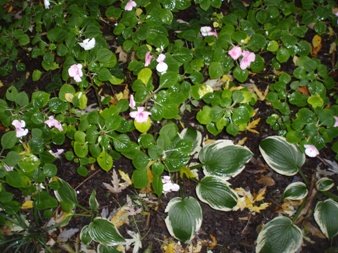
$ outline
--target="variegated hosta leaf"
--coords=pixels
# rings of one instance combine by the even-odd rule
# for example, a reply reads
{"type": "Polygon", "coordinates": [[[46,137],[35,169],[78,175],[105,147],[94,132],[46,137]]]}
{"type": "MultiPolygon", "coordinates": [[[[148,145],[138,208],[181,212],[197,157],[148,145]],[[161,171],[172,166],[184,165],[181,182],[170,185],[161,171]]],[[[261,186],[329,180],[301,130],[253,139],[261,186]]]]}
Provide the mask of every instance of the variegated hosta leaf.
{"type": "Polygon", "coordinates": [[[237,205],[238,196],[228,185],[225,180],[221,178],[212,176],[205,176],[199,183],[196,188],[196,192],[198,197],[201,201],[206,203],[214,209],[222,211],[229,211],[237,205]]]}
{"type": "Polygon", "coordinates": [[[97,242],[106,246],[112,246],[126,242],[125,241],[125,240],[120,234],[113,224],[107,220],[102,218],[95,218],[88,226],[88,234],[90,235],[91,239],[97,242]]]}
{"type": "Polygon", "coordinates": [[[183,242],[189,242],[194,236],[196,232],[200,229],[202,222],[202,211],[201,207],[199,203],[195,198],[191,197],[181,198],[180,196],[175,198],[171,199],[166,208],[164,212],[168,212],[168,215],[165,221],[167,228],[170,234],[177,239],[183,242]]]}
{"type": "Polygon", "coordinates": [[[86,245],[88,245],[92,240],[89,234],[88,229],[88,225],[85,225],[81,230],[80,234],[80,238],[81,242],[85,244],[86,245]]]}
{"type": "Polygon", "coordinates": [[[320,178],[316,183],[316,188],[317,190],[322,192],[330,190],[334,185],[334,181],[331,179],[327,177],[322,177],[324,178],[320,178]]]}
{"type": "Polygon", "coordinates": [[[96,252],[99,253],[121,253],[121,251],[117,250],[115,247],[107,246],[100,244],[97,247],[97,248],[96,252]]]}
{"type": "Polygon", "coordinates": [[[218,176],[227,179],[235,176],[239,174],[244,168],[246,163],[252,158],[253,154],[248,148],[243,146],[235,145],[229,140],[220,140],[210,144],[203,147],[199,154],[199,159],[202,163],[205,175],[218,176]]]}
{"type": "Polygon", "coordinates": [[[302,245],[303,237],[302,231],[288,218],[284,216],[279,216],[270,221],[264,225],[257,238],[256,253],[293,253],[298,251],[302,245]]]}
{"type": "Polygon", "coordinates": [[[259,146],[260,151],[264,159],[271,168],[278,173],[283,175],[290,176],[295,175],[303,165],[305,161],[305,155],[298,149],[296,145],[289,143],[284,137],[276,136],[272,136],[262,140],[259,146]]]}
{"type": "Polygon", "coordinates": [[[201,132],[191,128],[185,128],[181,131],[182,132],[178,134],[181,139],[190,140],[193,142],[193,146],[190,155],[192,155],[199,152],[201,148],[202,138],[203,138],[201,132]]]}
{"type": "Polygon", "coordinates": [[[307,196],[308,192],[306,185],[302,182],[296,182],[289,184],[284,191],[283,196],[284,199],[295,200],[301,200],[305,198],[307,196]]]}
{"type": "Polygon", "coordinates": [[[54,193],[57,199],[60,203],[62,208],[65,212],[71,212],[76,206],[78,202],[77,199],[77,195],[75,191],[67,182],[62,179],[58,177],[53,177],[52,180],[53,184],[57,182],[58,185],[56,190],[54,190],[54,193]]]}
{"type": "Polygon", "coordinates": [[[331,199],[327,199],[327,200],[318,202],[315,208],[314,216],[315,220],[323,233],[326,237],[331,239],[331,238],[335,237],[338,233],[338,203],[335,201],[331,199]]]}

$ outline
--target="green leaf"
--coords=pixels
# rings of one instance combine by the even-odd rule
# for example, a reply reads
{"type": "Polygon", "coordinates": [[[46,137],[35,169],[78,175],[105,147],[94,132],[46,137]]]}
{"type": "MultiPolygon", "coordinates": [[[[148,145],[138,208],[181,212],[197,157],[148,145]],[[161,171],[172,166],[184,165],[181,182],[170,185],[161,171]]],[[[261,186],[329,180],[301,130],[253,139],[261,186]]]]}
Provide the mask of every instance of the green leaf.
{"type": "Polygon", "coordinates": [[[26,154],[28,155],[23,156],[19,162],[18,161],[18,165],[23,172],[27,175],[30,176],[34,174],[38,169],[41,162],[40,161],[35,155],[31,154],[26,154]]]}
{"type": "Polygon", "coordinates": [[[34,201],[34,207],[40,210],[48,209],[57,207],[58,203],[56,199],[49,194],[49,193],[45,191],[40,191],[42,192],[39,192],[33,197],[34,201]]]}
{"type": "Polygon", "coordinates": [[[294,182],[290,184],[289,184],[284,191],[283,196],[284,199],[293,200],[301,200],[305,198],[307,196],[308,192],[306,185],[302,182],[294,182]]]}
{"type": "Polygon", "coordinates": [[[10,166],[14,167],[19,161],[21,157],[19,153],[15,151],[9,151],[6,156],[4,160],[5,163],[9,166],[10,166]]]}
{"type": "Polygon", "coordinates": [[[126,241],[125,240],[113,224],[107,220],[102,218],[95,218],[88,226],[87,231],[92,240],[106,246],[112,246],[124,243],[126,241]]]}
{"type": "Polygon", "coordinates": [[[257,238],[256,251],[258,253],[296,253],[301,247],[303,240],[303,235],[302,230],[297,227],[289,218],[283,216],[279,216],[270,221],[264,225],[257,238]]]}
{"type": "Polygon", "coordinates": [[[85,244],[86,245],[88,245],[92,240],[89,233],[88,226],[89,225],[85,225],[81,230],[80,234],[80,238],[81,242],[85,244]]]}
{"type": "Polygon", "coordinates": [[[82,158],[86,157],[88,154],[88,144],[85,142],[74,141],[73,147],[74,149],[75,154],[79,157],[82,158]]]}
{"type": "Polygon", "coordinates": [[[179,81],[180,76],[175,72],[168,71],[160,76],[160,87],[163,88],[168,88],[172,87],[178,83],[179,81]]]}
{"type": "Polygon", "coordinates": [[[42,76],[42,72],[40,70],[36,69],[35,69],[32,74],[32,79],[34,82],[40,80],[41,76],[42,76]]]}
{"type": "Polygon", "coordinates": [[[144,68],[140,70],[137,76],[138,79],[142,81],[143,84],[147,85],[149,81],[151,78],[152,74],[152,70],[149,68],[144,68]]]}
{"type": "Polygon", "coordinates": [[[183,242],[188,242],[192,240],[196,233],[200,229],[202,222],[202,211],[201,207],[199,203],[195,198],[191,197],[182,198],[180,197],[175,197],[170,200],[165,210],[168,215],[165,221],[168,230],[171,235],[177,239],[183,242]]]}
{"type": "Polygon", "coordinates": [[[229,187],[227,182],[221,178],[212,176],[207,176],[202,179],[199,183],[196,188],[196,192],[198,197],[202,202],[207,203],[211,207],[216,210],[225,211],[229,211],[233,209],[237,204],[238,197],[236,193],[229,187]]]}
{"type": "Polygon", "coordinates": [[[246,81],[249,75],[249,73],[247,69],[243,70],[239,67],[238,66],[234,69],[233,74],[234,78],[238,81],[241,82],[241,83],[246,81]]]}
{"type": "Polygon", "coordinates": [[[30,186],[31,185],[31,181],[30,178],[25,175],[20,171],[14,171],[16,170],[9,172],[6,177],[6,183],[11,186],[15,188],[26,188],[30,186]]]}
{"type": "Polygon", "coordinates": [[[318,94],[314,94],[316,95],[311,95],[307,100],[307,101],[314,109],[323,107],[324,103],[324,102],[320,95],[318,94]]]}
{"type": "Polygon", "coordinates": [[[98,49],[96,58],[97,58],[98,61],[103,64],[104,67],[111,68],[115,66],[117,62],[117,60],[115,54],[108,49],[106,48],[102,48],[98,49]]]}
{"type": "Polygon", "coordinates": [[[64,101],[65,102],[71,102],[70,98],[69,100],[69,95],[74,95],[76,92],[75,88],[72,85],[68,84],[64,84],[60,89],[58,96],[60,100],[64,101]]]}
{"type": "Polygon", "coordinates": [[[279,45],[277,41],[273,40],[271,42],[270,40],[267,46],[267,50],[271,52],[275,52],[279,49],[279,45]]]}
{"type": "Polygon", "coordinates": [[[63,211],[67,212],[67,213],[72,211],[76,206],[78,202],[77,199],[77,195],[75,191],[67,182],[62,179],[58,177],[53,177],[52,179],[52,183],[56,183],[56,189],[54,189],[54,193],[57,199],[60,203],[63,210],[63,211]]]}
{"type": "Polygon", "coordinates": [[[50,94],[46,92],[42,91],[35,91],[32,95],[32,103],[34,107],[40,108],[44,107],[48,104],[50,96],[50,94]]]}
{"type": "Polygon", "coordinates": [[[276,136],[272,136],[262,140],[259,146],[260,151],[264,159],[273,170],[282,175],[291,176],[296,174],[305,162],[305,155],[298,149],[296,145],[289,143],[284,137],[276,136]]]}
{"type": "Polygon", "coordinates": [[[252,158],[253,154],[248,148],[239,145],[235,145],[229,140],[219,140],[215,142],[207,145],[203,147],[199,154],[199,159],[203,166],[203,170],[205,175],[218,176],[225,179],[238,175],[244,168],[246,163],[252,158]]]}
{"type": "Polygon", "coordinates": [[[276,58],[280,63],[284,63],[287,62],[290,57],[290,54],[288,49],[284,48],[280,48],[277,52],[276,58]]]}
{"type": "Polygon", "coordinates": [[[217,79],[221,77],[224,73],[223,67],[221,62],[211,62],[208,69],[209,71],[209,75],[211,79],[217,79]]]}
{"type": "Polygon", "coordinates": [[[330,190],[334,185],[335,185],[333,180],[327,177],[322,177],[324,178],[320,178],[316,183],[316,188],[317,190],[322,192],[330,190]]]}
{"type": "Polygon", "coordinates": [[[89,198],[89,206],[91,210],[95,212],[98,211],[99,205],[99,204],[96,198],[96,193],[95,189],[94,189],[91,194],[89,198]]]}
{"type": "Polygon", "coordinates": [[[335,201],[331,199],[327,199],[327,200],[318,202],[315,208],[314,215],[315,220],[318,225],[325,236],[330,239],[334,238],[338,233],[338,203],[335,201]]]}
{"type": "Polygon", "coordinates": [[[14,147],[17,141],[18,140],[16,136],[16,132],[14,131],[9,131],[2,135],[1,140],[1,145],[3,149],[10,149],[14,147]]]}
{"type": "Polygon", "coordinates": [[[133,185],[136,189],[140,189],[145,188],[148,184],[148,180],[147,169],[137,169],[133,171],[132,178],[133,185]]]}
{"type": "Polygon", "coordinates": [[[97,158],[97,161],[99,165],[103,170],[107,172],[111,170],[113,166],[113,159],[104,149],[97,158]]]}

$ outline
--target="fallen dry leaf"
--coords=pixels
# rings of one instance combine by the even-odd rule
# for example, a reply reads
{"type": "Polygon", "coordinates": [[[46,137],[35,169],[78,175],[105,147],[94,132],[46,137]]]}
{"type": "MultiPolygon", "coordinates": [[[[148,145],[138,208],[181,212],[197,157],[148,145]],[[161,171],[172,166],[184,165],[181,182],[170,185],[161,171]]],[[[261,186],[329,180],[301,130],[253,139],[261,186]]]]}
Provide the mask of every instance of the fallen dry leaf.
{"type": "Polygon", "coordinates": [[[126,63],[128,60],[128,54],[123,50],[121,46],[119,46],[118,48],[117,46],[116,52],[118,55],[118,61],[124,63],[126,63]]]}
{"type": "Polygon", "coordinates": [[[235,144],[242,146],[245,144],[248,138],[246,137],[245,137],[241,139],[235,144]]]}
{"type": "Polygon", "coordinates": [[[113,216],[111,219],[111,222],[118,228],[125,224],[129,224],[129,217],[128,208],[125,206],[124,206],[117,210],[117,211],[113,216]]]}
{"type": "Polygon", "coordinates": [[[320,229],[318,229],[318,227],[313,225],[313,224],[308,221],[305,221],[303,224],[303,225],[305,232],[310,233],[311,235],[322,239],[326,239],[325,235],[322,233],[320,229]]]}
{"type": "Polygon", "coordinates": [[[235,190],[240,197],[237,204],[236,208],[242,210],[246,208],[250,210],[253,213],[259,213],[270,205],[271,204],[266,202],[258,205],[257,204],[256,202],[263,201],[266,192],[266,188],[265,187],[261,189],[260,189],[258,193],[253,195],[252,195],[250,191],[246,191],[245,189],[241,188],[236,188],[235,190]]]}
{"type": "Polygon", "coordinates": [[[308,90],[307,86],[299,86],[298,89],[298,91],[304,95],[309,96],[310,94],[309,90],[308,90]]]}
{"type": "Polygon", "coordinates": [[[33,208],[33,201],[31,200],[27,200],[21,205],[21,209],[29,209],[33,208]]]}
{"type": "Polygon", "coordinates": [[[322,47],[322,40],[321,36],[317,35],[315,35],[312,40],[312,50],[311,55],[314,57],[316,57],[321,49],[322,47]]]}
{"type": "Polygon", "coordinates": [[[255,129],[259,123],[261,119],[262,118],[258,118],[252,121],[247,125],[246,130],[248,130],[250,132],[257,134],[258,134],[260,133],[256,130],[255,129]]]}
{"type": "Polygon", "coordinates": [[[265,186],[274,186],[275,184],[275,182],[273,178],[269,176],[263,175],[265,176],[261,176],[258,180],[257,178],[256,182],[265,186]]]}

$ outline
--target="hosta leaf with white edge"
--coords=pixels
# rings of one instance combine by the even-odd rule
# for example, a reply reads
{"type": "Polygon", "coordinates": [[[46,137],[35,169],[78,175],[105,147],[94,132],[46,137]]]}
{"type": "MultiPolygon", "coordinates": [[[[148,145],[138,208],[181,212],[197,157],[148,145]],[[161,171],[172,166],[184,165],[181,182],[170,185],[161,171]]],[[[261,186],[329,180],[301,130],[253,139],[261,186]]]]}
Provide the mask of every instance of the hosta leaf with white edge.
{"type": "Polygon", "coordinates": [[[225,211],[229,211],[233,209],[237,204],[238,197],[236,193],[229,187],[227,182],[223,179],[219,177],[211,176],[205,176],[199,183],[196,188],[196,192],[198,197],[202,202],[207,203],[211,207],[216,210],[225,211]]]}
{"type": "Polygon", "coordinates": [[[292,200],[301,200],[305,198],[307,196],[308,192],[306,185],[302,182],[296,182],[289,184],[285,189],[283,195],[284,200],[285,199],[292,200]]]}
{"type": "Polygon", "coordinates": [[[303,238],[303,234],[300,228],[295,225],[289,218],[283,216],[279,216],[270,221],[264,225],[257,238],[256,253],[291,253],[298,252],[302,244],[303,238]]]}
{"type": "Polygon", "coordinates": [[[320,178],[316,183],[316,188],[317,190],[322,192],[330,190],[334,185],[335,185],[333,180],[327,177],[322,177],[324,178],[320,178]]]}
{"type": "Polygon", "coordinates": [[[215,142],[207,145],[202,148],[199,154],[199,159],[203,166],[203,170],[205,175],[218,176],[227,179],[235,176],[239,174],[245,168],[245,164],[252,158],[253,154],[247,147],[236,145],[234,145],[232,141],[228,140],[219,140],[215,142]]]}
{"type": "Polygon", "coordinates": [[[173,237],[183,242],[188,242],[192,240],[196,233],[200,229],[202,222],[202,211],[201,207],[199,203],[195,198],[191,197],[182,198],[180,197],[176,197],[171,199],[167,206],[165,210],[169,214],[165,220],[166,225],[169,232],[173,237]]]}
{"type": "Polygon", "coordinates": [[[92,240],[106,246],[113,246],[119,244],[125,243],[125,240],[120,234],[113,224],[109,221],[105,219],[101,218],[95,218],[88,226],[88,232],[92,240]]]}
{"type": "Polygon", "coordinates": [[[77,201],[77,195],[75,191],[67,182],[62,179],[57,177],[52,177],[52,182],[58,181],[58,187],[54,192],[55,196],[60,203],[62,208],[65,212],[71,212],[71,210],[75,208],[78,202],[77,201]]]}
{"type": "Polygon", "coordinates": [[[331,199],[326,199],[328,200],[318,202],[315,208],[314,215],[315,220],[318,225],[325,236],[330,239],[334,237],[338,234],[338,203],[335,201],[331,199]]]}
{"type": "Polygon", "coordinates": [[[81,242],[85,244],[86,245],[88,245],[92,240],[89,234],[88,229],[88,225],[85,225],[81,230],[80,234],[80,238],[81,242]]]}
{"type": "Polygon", "coordinates": [[[192,155],[199,152],[201,149],[202,137],[203,139],[201,132],[195,130],[191,128],[185,128],[178,134],[181,139],[188,139],[193,141],[193,146],[190,155],[192,155]]]}
{"type": "Polygon", "coordinates": [[[264,159],[271,168],[278,173],[283,175],[290,176],[295,175],[303,165],[305,161],[305,155],[298,149],[296,145],[289,143],[284,137],[276,136],[272,136],[262,140],[259,146],[260,151],[264,159]]]}

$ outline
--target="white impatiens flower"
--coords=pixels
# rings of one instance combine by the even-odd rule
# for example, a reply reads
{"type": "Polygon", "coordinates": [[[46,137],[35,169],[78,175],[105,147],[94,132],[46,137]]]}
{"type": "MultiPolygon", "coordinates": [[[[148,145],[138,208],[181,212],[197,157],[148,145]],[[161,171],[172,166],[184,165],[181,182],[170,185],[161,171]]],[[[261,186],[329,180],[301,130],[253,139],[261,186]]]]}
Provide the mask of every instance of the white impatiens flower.
{"type": "Polygon", "coordinates": [[[163,189],[163,193],[165,194],[169,192],[175,191],[179,191],[180,187],[178,184],[172,182],[170,176],[164,176],[162,177],[163,189]]]}
{"type": "Polygon", "coordinates": [[[75,78],[73,79],[77,82],[81,82],[82,81],[81,77],[83,76],[82,68],[82,64],[74,64],[68,69],[68,73],[70,77],[75,78]]]}
{"type": "Polygon", "coordinates": [[[165,73],[167,71],[168,67],[168,66],[164,61],[166,57],[164,54],[160,54],[156,60],[158,63],[156,67],[156,70],[161,73],[165,73]]]}
{"type": "Polygon", "coordinates": [[[319,153],[318,149],[313,145],[309,144],[308,144],[309,145],[304,145],[305,149],[305,154],[309,157],[315,157],[320,154],[319,153]]]}
{"type": "Polygon", "coordinates": [[[17,138],[20,138],[27,135],[28,133],[28,129],[25,129],[26,124],[24,120],[14,120],[13,119],[12,124],[15,127],[16,135],[17,138]]]}
{"type": "Polygon", "coordinates": [[[50,7],[50,1],[48,0],[44,0],[44,5],[45,9],[49,9],[50,7]]]}
{"type": "Polygon", "coordinates": [[[79,44],[83,49],[87,51],[88,50],[90,50],[94,48],[96,43],[96,42],[95,38],[89,39],[88,38],[86,39],[81,42],[79,42],[79,44]]]}
{"type": "Polygon", "coordinates": [[[200,29],[201,35],[204,37],[209,36],[213,36],[217,37],[218,36],[216,31],[215,31],[209,26],[202,26],[200,29]]]}

